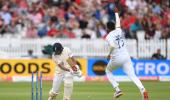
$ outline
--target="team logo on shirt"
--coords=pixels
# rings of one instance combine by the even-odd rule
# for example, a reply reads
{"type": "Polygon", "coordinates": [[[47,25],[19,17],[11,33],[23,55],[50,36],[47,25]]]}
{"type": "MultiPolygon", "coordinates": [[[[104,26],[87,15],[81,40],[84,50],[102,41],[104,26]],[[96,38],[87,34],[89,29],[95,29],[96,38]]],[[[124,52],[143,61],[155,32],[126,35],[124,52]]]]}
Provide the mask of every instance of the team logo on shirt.
{"type": "Polygon", "coordinates": [[[124,45],[124,40],[123,39],[125,38],[119,35],[116,35],[118,36],[114,36],[116,37],[115,41],[116,41],[119,48],[123,47],[124,45]]]}

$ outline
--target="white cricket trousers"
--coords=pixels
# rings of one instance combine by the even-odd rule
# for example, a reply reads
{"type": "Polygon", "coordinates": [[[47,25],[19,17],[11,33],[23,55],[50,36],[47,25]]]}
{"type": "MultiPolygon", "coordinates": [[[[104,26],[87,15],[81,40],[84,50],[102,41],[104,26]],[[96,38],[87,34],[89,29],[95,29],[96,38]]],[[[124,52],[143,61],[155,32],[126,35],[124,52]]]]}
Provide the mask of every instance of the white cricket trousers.
{"type": "Polygon", "coordinates": [[[56,93],[59,93],[59,90],[62,83],[64,80],[64,83],[68,83],[73,84],[73,75],[69,72],[64,72],[66,73],[56,74],[53,79],[52,91],[56,93]]]}
{"type": "Polygon", "coordinates": [[[135,74],[132,62],[130,58],[131,57],[125,56],[123,57],[118,57],[115,59],[113,59],[111,58],[106,68],[106,73],[107,77],[111,84],[112,84],[113,88],[115,88],[119,86],[118,82],[116,82],[116,80],[114,78],[112,71],[120,67],[122,67],[124,72],[127,74],[130,79],[134,82],[141,92],[144,90],[144,87],[141,82],[135,74]]]}

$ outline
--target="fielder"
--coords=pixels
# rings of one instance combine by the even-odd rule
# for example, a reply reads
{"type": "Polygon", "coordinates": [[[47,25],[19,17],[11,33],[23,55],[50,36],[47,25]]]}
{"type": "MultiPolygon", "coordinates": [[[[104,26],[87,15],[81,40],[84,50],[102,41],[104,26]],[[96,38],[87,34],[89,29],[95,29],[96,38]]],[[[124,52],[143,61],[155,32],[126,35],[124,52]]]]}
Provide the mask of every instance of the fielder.
{"type": "Polygon", "coordinates": [[[57,95],[59,94],[59,89],[61,85],[62,81],[64,81],[64,93],[63,100],[71,100],[71,97],[73,89],[73,75],[81,76],[82,73],[81,72],[78,65],[76,63],[75,59],[73,58],[73,54],[72,54],[70,49],[66,47],[64,47],[59,43],[55,43],[53,46],[53,52],[54,52],[52,56],[53,62],[54,60],[57,66],[56,67],[55,75],[53,81],[52,88],[49,93],[49,97],[48,100],[55,100],[57,95]]]}
{"type": "Polygon", "coordinates": [[[117,68],[122,66],[124,71],[128,76],[136,85],[139,89],[142,95],[143,100],[149,100],[147,91],[145,89],[141,82],[137,77],[134,72],[134,70],[131,59],[125,46],[125,39],[123,35],[124,35],[122,29],[120,27],[120,21],[117,8],[115,6],[114,10],[116,19],[116,21],[115,23],[110,21],[110,22],[107,23],[107,26],[109,33],[106,37],[106,41],[108,42],[110,49],[110,51],[108,57],[110,60],[107,66],[105,71],[108,79],[112,85],[116,92],[114,93],[114,97],[117,98],[123,94],[120,88],[119,89],[119,84],[116,82],[112,73],[112,71],[116,69],[117,68]]]}

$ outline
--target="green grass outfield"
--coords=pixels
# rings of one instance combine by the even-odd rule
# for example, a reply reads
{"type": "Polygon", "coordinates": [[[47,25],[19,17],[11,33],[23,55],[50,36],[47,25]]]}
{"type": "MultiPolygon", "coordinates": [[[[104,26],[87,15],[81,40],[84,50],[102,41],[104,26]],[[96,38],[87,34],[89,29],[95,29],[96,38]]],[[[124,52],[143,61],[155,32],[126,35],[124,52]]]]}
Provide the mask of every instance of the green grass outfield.
{"type": "MultiPolygon", "coordinates": [[[[72,100],[115,100],[112,98],[114,91],[111,86],[108,82],[81,82],[79,83],[75,83],[74,86],[74,92],[72,98],[72,100]]],[[[20,83],[4,82],[0,82],[0,100],[31,100],[31,83],[24,83],[18,82],[20,83]]],[[[170,82],[143,82],[143,83],[148,90],[149,91],[150,99],[151,100],[170,100],[170,82]]],[[[121,97],[116,100],[141,100],[140,94],[137,88],[133,83],[129,82],[124,82],[119,84],[124,93],[125,94],[121,97]]],[[[44,82],[43,85],[43,100],[47,100],[48,96],[48,93],[51,88],[52,83],[50,82],[44,82]]],[[[63,92],[63,85],[61,88],[61,93],[57,98],[57,100],[62,100],[63,92]]]]}

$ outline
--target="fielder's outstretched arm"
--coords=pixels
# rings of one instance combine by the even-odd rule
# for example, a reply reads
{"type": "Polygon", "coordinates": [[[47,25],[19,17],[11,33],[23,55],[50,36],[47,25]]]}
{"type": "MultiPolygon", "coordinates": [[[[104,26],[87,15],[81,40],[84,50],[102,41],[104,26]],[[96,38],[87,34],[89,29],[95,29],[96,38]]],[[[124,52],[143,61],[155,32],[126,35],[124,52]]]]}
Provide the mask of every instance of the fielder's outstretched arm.
{"type": "Polygon", "coordinates": [[[120,20],[118,10],[116,7],[114,11],[115,13],[116,25],[116,26],[114,27],[119,28],[121,27],[120,22],[120,20]]]}

